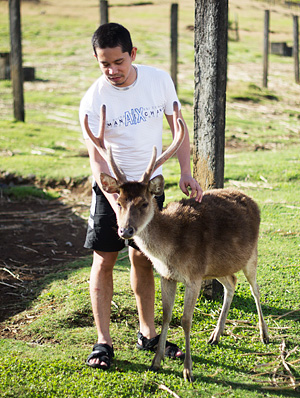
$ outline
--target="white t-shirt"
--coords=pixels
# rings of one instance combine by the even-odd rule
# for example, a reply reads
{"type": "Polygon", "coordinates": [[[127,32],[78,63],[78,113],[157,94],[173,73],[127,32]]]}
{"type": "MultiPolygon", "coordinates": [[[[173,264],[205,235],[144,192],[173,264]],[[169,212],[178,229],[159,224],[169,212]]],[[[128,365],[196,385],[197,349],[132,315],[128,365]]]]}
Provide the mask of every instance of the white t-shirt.
{"type": "MultiPolygon", "coordinates": [[[[158,157],[162,151],[162,137],[163,115],[173,115],[173,102],[177,101],[180,105],[173,82],[168,73],[152,67],[139,65],[134,65],[137,71],[137,79],[131,86],[122,88],[111,85],[103,75],[98,79],[94,83],[88,90],[81,101],[79,115],[84,139],[88,138],[84,125],[84,116],[88,115],[89,126],[94,135],[98,135],[100,116],[100,109],[102,104],[106,104],[106,111],[105,146],[110,145],[116,162],[123,171],[129,181],[139,180],[145,171],[151,158],[153,146],[157,147],[158,157]]],[[[153,175],[161,174],[163,169],[159,167],[153,175]]]]}

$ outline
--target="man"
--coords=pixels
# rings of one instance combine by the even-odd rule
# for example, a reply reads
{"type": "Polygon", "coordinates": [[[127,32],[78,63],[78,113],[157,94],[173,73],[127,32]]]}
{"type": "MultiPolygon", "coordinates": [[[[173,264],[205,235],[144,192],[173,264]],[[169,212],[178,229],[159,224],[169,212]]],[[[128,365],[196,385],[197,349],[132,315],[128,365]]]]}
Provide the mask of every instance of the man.
{"type": "MultiPolygon", "coordinates": [[[[114,158],[125,174],[128,180],[139,180],[147,167],[154,145],[158,148],[158,156],[162,150],[162,129],[163,115],[165,114],[173,134],[174,129],[172,116],[174,100],[179,103],[171,77],[165,72],[151,67],[134,64],[137,48],[132,46],[130,34],[121,24],[109,23],[100,26],[93,35],[92,42],[94,53],[103,75],[91,86],[81,101],[80,110],[80,120],[89,155],[94,181],[92,202],[85,247],[93,249],[93,261],[90,279],[90,291],[93,313],[98,335],[98,340],[87,360],[89,366],[108,370],[114,355],[112,340],[109,331],[111,303],[113,292],[113,268],[120,250],[124,248],[124,241],[118,237],[116,218],[117,194],[108,194],[101,191],[99,181],[101,172],[112,174],[108,166],[89,139],[84,126],[84,118],[86,114],[93,134],[97,135],[99,130],[100,110],[102,104],[106,105],[105,143],[111,146],[114,158]]],[[[156,332],[154,322],[154,279],[152,265],[133,243],[129,243],[129,256],[131,264],[131,286],[135,294],[139,318],[138,348],[154,351],[157,345],[159,337],[156,332]]],[[[181,170],[180,189],[189,196],[188,186],[191,190],[191,194],[197,201],[201,201],[202,191],[199,185],[191,176],[190,163],[190,146],[187,130],[184,141],[177,153],[181,170]]],[[[175,344],[167,342],[166,355],[175,358],[185,356],[175,344]]],[[[164,197],[158,197],[157,202],[162,210],[164,197]]],[[[162,174],[161,167],[153,175],[162,174]]]]}

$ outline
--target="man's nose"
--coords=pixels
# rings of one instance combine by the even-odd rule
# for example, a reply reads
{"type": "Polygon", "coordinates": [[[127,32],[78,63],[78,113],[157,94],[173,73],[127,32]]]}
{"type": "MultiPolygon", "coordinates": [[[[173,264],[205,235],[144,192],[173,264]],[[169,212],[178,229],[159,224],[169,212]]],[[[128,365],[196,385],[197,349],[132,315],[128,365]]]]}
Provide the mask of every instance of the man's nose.
{"type": "Polygon", "coordinates": [[[110,75],[114,75],[117,74],[118,70],[118,67],[116,66],[110,66],[109,69],[109,73],[110,75]]]}

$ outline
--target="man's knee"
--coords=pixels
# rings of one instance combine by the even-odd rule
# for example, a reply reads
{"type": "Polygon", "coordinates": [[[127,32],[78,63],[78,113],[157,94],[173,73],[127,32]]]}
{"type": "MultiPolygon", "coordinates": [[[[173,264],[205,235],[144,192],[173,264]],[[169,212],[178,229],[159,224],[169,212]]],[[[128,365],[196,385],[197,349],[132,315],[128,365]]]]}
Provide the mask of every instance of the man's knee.
{"type": "Polygon", "coordinates": [[[130,247],[129,250],[129,255],[130,261],[132,266],[136,268],[140,268],[141,267],[147,269],[152,269],[152,264],[150,260],[140,251],[130,247]]]}
{"type": "Polygon", "coordinates": [[[112,272],[114,266],[116,262],[118,254],[118,252],[102,252],[94,251],[93,258],[93,262],[92,267],[100,271],[108,272],[112,272]]]}

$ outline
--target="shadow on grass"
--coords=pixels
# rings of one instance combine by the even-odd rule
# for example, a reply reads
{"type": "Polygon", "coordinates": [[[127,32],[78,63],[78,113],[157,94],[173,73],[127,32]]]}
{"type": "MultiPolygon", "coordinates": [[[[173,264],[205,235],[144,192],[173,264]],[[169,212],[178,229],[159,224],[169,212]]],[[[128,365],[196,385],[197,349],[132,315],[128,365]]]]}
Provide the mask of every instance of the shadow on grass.
{"type": "MultiPolygon", "coordinates": [[[[251,384],[243,382],[230,381],[228,377],[221,379],[216,376],[211,377],[202,375],[196,368],[193,372],[195,378],[193,391],[194,395],[197,390],[197,384],[201,384],[204,383],[209,385],[213,385],[217,384],[224,387],[229,392],[233,393],[240,391],[246,391],[261,394],[263,396],[267,395],[268,391],[272,391],[272,396],[282,396],[283,390],[274,391],[273,389],[265,387],[263,390],[262,385],[256,382],[251,384]]],[[[142,364],[138,362],[133,363],[129,361],[125,360],[116,359],[113,366],[111,367],[110,372],[117,371],[124,373],[133,371],[141,374],[145,372],[150,372],[159,376],[171,376],[179,378],[183,378],[183,361],[181,365],[182,370],[178,371],[179,370],[165,369],[163,363],[160,370],[155,372],[148,370],[151,364],[152,358],[149,361],[149,365],[142,364]]],[[[199,363],[208,364],[217,368],[220,367],[220,363],[215,361],[210,361],[205,358],[196,355],[192,355],[194,365],[199,363]]],[[[239,367],[221,364],[222,368],[225,368],[238,374],[242,372],[246,378],[249,373],[247,370],[244,371],[239,367]]],[[[284,389],[284,396],[289,397],[298,397],[300,392],[284,389]]],[[[150,380],[145,384],[151,384],[152,388],[156,385],[155,389],[158,389],[158,383],[152,382],[150,380]]],[[[188,394],[193,392],[187,390],[185,392],[182,387],[178,393],[188,394]]]]}
{"type": "MultiPolygon", "coordinates": [[[[262,304],[261,305],[264,317],[273,316],[283,317],[286,319],[293,320],[298,319],[300,322],[300,312],[292,312],[285,309],[270,305],[262,304]]],[[[249,313],[257,314],[257,311],[254,299],[251,295],[251,299],[239,297],[234,296],[231,306],[231,308],[235,308],[239,310],[248,312],[249,313]]]]}

